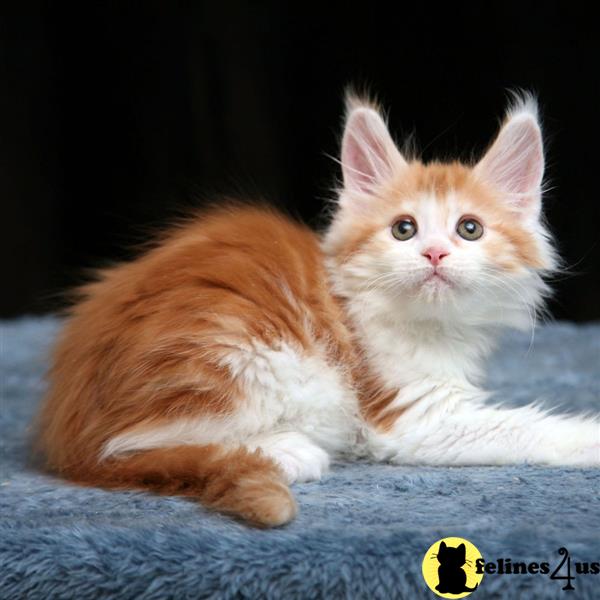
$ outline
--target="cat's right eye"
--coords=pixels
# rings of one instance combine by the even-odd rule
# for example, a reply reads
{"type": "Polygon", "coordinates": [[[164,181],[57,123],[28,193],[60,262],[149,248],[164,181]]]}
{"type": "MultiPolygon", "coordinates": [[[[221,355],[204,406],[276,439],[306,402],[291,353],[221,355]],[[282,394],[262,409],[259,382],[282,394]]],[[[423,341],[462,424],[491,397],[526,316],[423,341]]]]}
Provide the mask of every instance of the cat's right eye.
{"type": "Polygon", "coordinates": [[[405,241],[413,237],[417,232],[417,225],[415,220],[410,217],[401,217],[392,225],[391,230],[393,236],[397,239],[401,241],[405,241]]]}

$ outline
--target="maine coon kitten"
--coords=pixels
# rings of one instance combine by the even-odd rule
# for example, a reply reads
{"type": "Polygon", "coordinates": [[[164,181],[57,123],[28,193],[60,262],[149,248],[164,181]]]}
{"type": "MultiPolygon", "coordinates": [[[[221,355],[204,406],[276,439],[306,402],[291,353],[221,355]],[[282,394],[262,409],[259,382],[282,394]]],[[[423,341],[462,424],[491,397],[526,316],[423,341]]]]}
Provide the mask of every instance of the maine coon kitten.
{"type": "Polygon", "coordinates": [[[501,326],[527,328],[548,290],[541,276],[553,269],[556,258],[540,214],[544,158],[535,102],[524,96],[510,108],[499,134],[483,158],[475,165],[407,160],[396,147],[376,106],[351,97],[342,144],[343,184],[329,229],[322,236],[268,208],[233,205],[206,213],[167,233],[154,248],[131,263],[107,270],[83,290],[56,348],[48,393],[41,415],[39,440],[49,468],[77,482],[108,487],[141,488],[196,497],[207,506],[264,526],[278,526],[292,519],[297,509],[288,484],[321,478],[332,455],[360,455],[401,464],[494,465],[527,461],[551,465],[600,465],[600,432],[597,420],[547,414],[533,407],[509,409],[486,405],[487,394],[478,387],[484,361],[501,326]]]}

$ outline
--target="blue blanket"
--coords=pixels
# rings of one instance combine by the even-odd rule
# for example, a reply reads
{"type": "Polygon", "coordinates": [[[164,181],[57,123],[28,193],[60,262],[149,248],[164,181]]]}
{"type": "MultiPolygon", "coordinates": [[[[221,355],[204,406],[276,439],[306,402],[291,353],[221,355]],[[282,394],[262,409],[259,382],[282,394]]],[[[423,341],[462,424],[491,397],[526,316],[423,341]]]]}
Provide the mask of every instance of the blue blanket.
{"type": "MultiPolygon", "coordinates": [[[[574,593],[561,591],[567,580],[552,579],[547,575],[485,575],[475,598],[599,598],[600,575],[575,574],[575,562],[600,561],[600,469],[544,468],[531,466],[468,468],[423,468],[361,463],[335,465],[322,482],[293,486],[301,509],[297,520],[285,528],[261,532],[207,511],[190,500],[132,492],[118,492],[81,488],[34,470],[27,462],[27,432],[44,388],[43,375],[47,363],[46,352],[60,324],[49,316],[2,323],[0,441],[0,599],[103,598],[287,598],[433,598],[422,577],[421,564],[428,547],[445,536],[460,536],[474,543],[488,562],[501,558],[529,562],[549,562],[553,571],[559,562],[558,548],[565,546],[571,555],[574,593]]],[[[549,405],[560,405],[559,410],[598,411],[600,383],[600,324],[583,326],[561,323],[541,327],[532,346],[528,335],[512,334],[506,337],[490,368],[488,384],[502,401],[517,404],[544,398],[549,405]]]]}

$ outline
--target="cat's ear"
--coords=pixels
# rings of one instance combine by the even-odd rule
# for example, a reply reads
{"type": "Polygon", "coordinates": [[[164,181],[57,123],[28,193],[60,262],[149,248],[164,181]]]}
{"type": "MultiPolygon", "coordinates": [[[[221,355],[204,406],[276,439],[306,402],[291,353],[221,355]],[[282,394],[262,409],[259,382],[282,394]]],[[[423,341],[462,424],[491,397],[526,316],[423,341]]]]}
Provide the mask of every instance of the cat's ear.
{"type": "Polygon", "coordinates": [[[538,216],[541,206],[541,187],[544,171],[544,157],[542,136],[538,118],[537,104],[533,96],[523,95],[515,98],[515,102],[508,111],[503,126],[492,145],[475,168],[475,172],[479,177],[493,185],[501,192],[508,202],[516,208],[534,216],[538,216]]]}
{"type": "Polygon", "coordinates": [[[406,165],[406,161],[399,152],[378,109],[372,104],[348,95],[347,102],[347,116],[342,140],[341,157],[344,185],[345,191],[363,194],[371,194],[378,186],[392,175],[394,171],[406,165]]]}
{"type": "Polygon", "coordinates": [[[441,541],[439,549],[439,551],[445,550],[447,547],[444,541],[441,541]]]}

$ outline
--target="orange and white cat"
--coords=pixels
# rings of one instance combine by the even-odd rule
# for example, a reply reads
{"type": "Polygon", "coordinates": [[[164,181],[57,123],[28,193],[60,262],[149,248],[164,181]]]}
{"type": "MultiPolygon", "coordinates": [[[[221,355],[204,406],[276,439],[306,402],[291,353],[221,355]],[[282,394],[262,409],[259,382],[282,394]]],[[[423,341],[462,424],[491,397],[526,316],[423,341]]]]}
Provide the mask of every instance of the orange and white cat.
{"type": "Polygon", "coordinates": [[[542,277],[556,266],[550,237],[541,220],[541,188],[544,165],[542,140],[534,101],[526,95],[514,102],[494,143],[476,165],[408,160],[396,147],[376,106],[350,98],[341,152],[343,184],[329,229],[321,236],[269,208],[233,204],[201,214],[166,233],[154,247],[134,261],[102,272],[97,281],[84,287],[58,342],[50,375],[50,388],[40,416],[39,440],[49,468],[77,482],[108,487],[141,488],[196,497],[207,506],[263,526],[278,526],[292,519],[297,509],[288,484],[318,479],[326,472],[331,456],[365,456],[401,464],[488,465],[527,462],[555,465],[599,466],[600,462],[600,426],[596,419],[548,414],[534,407],[502,408],[484,403],[488,395],[478,387],[484,362],[501,327],[529,328],[548,291],[542,277]]]}

